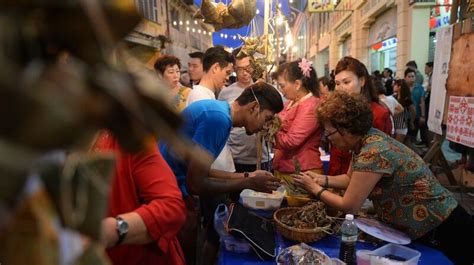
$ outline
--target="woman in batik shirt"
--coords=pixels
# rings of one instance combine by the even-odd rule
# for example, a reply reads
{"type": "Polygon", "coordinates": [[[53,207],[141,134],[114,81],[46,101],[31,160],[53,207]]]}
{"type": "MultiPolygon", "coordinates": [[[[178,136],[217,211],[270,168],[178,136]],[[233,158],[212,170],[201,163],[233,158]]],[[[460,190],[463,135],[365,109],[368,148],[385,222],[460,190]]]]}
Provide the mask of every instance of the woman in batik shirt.
{"type": "Polygon", "coordinates": [[[326,136],[333,145],[342,150],[352,152],[352,158],[348,173],[328,178],[324,176],[308,172],[294,177],[295,184],[311,193],[328,205],[347,213],[357,213],[366,199],[370,198],[373,202],[375,211],[380,220],[405,233],[412,238],[432,243],[456,264],[472,264],[474,260],[474,252],[471,245],[460,238],[474,239],[474,222],[470,215],[458,203],[450,192],[442,186],[421,158],[406,146],[382,132],[372,127],[373,114],[365,99],[358,95],[351,95],[342,91],[336,91],[324,102],[320,106],[317,111],[318,120],[322,123],[325,129],[326,136]],[[326,190],[328,187],[346,189],[343,196],[326,190]]]}

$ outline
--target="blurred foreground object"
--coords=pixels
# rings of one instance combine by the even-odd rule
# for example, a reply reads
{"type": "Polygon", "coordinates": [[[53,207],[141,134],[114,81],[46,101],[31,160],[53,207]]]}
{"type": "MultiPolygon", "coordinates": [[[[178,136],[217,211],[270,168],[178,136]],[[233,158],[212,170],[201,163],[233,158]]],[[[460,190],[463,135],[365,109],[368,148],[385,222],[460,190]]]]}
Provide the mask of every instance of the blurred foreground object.
{"type": "Polygon", "coordinates": [[[202,0],[201,7],[196,14],[194,18],[204,19],[204,22],[213,25],[216,31],[225,28],[240,28],[246,25],[248,25],[255,15],[256,13],[256,0],[233,0],[228,7],[223,2],[216,3],[212,0],[202,0]]]}
{"type": "MultiPolygon", "coordinates": [[[[77,0],[5,0],[0,3],[0,90],[0,208],[5,215],[0,225],[0,250],[0,260],[6,264],[56,264],[59,248],[54,228],[59,228],[58,224],[77,230],[95,240],[99,238],[101,220],[105,213],[110,177],[114,162],[113,157],[98,157],[87,153],[47,162],[39,159],[52,150],[74,150],[80,146],[84,147],[99,129],[108,129],[114,134],[123,148],[130,152],[137,152],[147,147],[151,136],[165,139],[183,157],[197,156],[196,167],[208,168],[212,162],[211,157],[175,133],[182,121],[168,100],[166,87],[157,80],[156,76],[130,56],[118,41],[131,31],[140,20],[133,0],[103,1],[77,0]],[[20,193],[33,169],[37,177],[41,178],[43,183],[26,197],[20,193]],[[19,243],[24,251],[18,258],[19,243]],[[35,199],[35,196],[45,196],[44,200],[35,199]]],[[[89,248],[86,256],[102,257],[101,248],[89,248]],[[93,256],[90,251],[97,251],[93,256]]],[[[103,264],[100,258],[91,264],[103,264]]]]}

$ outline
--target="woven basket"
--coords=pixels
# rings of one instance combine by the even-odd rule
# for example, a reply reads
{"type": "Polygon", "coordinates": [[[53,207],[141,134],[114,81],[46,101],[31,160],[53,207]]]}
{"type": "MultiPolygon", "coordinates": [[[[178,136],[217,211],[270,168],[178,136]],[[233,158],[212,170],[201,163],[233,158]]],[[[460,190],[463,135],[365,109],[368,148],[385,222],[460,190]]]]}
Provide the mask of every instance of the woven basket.
{"type": "Polygon", "coordinates": [[[300,207],[288,207],[286,208],[282,208],[274,212],[273,218],[276,224],[277,230],[281,235],[288,239],[295,241],[306,243],[315,242],[325,237],[326,233],[320,228],[308,229],[300,229],[288,226],[280,221],[281,217],[285,215],[291,214],[301,209],[300,207]]]}

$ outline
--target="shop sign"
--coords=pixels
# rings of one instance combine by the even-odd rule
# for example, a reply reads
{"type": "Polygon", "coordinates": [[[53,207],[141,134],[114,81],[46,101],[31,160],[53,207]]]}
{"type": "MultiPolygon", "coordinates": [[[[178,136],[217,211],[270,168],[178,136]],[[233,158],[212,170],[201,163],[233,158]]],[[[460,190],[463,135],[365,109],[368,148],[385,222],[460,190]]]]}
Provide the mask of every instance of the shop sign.
{"type": "Polygon", "coordinates": [[[436,6],[431,9],[431,17],[429,23],[430,30],[434,30],[439,28],[445,26],[449,25],[450,21],[451,8],[452,0],[437,0],[436,2],[436,6]]]}
{"type": "Polygon", "coordinates": [[[459,97],[451,96],[448,109],[447,128],[447,139],[454,142],[467,146],[474,148],[474,97],[459,97]]]}
{"type": "Polygon", "coordinates": [[[326,12],[330,12],[334,11],[334,9],[336,1],[332,0],[309,0],[308,3],[308,11],[310,12],[319,13],[326,12]]]}
{"type": "Polygon", "coordinates": [[[389,49],[395,47],[396,47],[397,42],[397,38],[395,37],[377,43],[371,46],[372,50],[376,51],[389,49]]]}

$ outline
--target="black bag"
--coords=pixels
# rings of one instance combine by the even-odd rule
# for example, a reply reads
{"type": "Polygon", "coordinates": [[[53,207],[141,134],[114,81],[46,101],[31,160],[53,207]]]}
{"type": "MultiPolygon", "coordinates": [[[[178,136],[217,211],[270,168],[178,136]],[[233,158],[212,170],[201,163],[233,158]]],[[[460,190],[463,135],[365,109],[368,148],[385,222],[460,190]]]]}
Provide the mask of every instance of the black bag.
{"type": "Polygon", "coordinates": [[[276,257],[275,248],[275,228],[273,223],[269,220],[263,218],[251,213],[241,205],[237,203],[230,204],[229,215],[227,223],[227,231],[233,236],[237,238],[242,238],[248,241],[254,251],[260,259],[265,260],[273,259],[276,257]]]}

